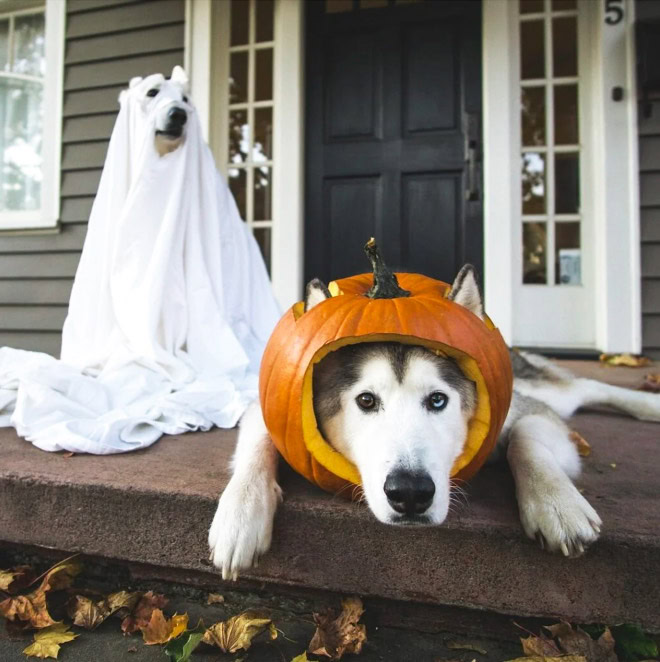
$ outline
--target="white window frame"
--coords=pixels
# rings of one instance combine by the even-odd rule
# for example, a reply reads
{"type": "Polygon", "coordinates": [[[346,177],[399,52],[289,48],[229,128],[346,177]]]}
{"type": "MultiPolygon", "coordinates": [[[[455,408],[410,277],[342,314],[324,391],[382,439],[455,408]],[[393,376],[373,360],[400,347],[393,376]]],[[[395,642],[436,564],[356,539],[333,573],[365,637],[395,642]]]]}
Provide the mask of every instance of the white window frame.
{"type": "MultiPolygon", "coordinates": [[[[66,14],[66,0],[46,0],[43,6],[45,11],[45,56],[47,68],[44,83],[43,143],[42,148],[43,175],[41,193],[41,206],[40,210],[0,212],[0,231],[13,231],[56,228],[59,220],[60,198],[60,184],[64,58],[66,14]]],[[[21,3],[5,0],[0,2],[0,18],[10,15],[16,16],[30,14],[41,11],[41,7],[33,6],[20,10],[21,3]]]]}
{"type": "MultiPolygon", "coordinates": [[[[577,1],[593,13],[594,29],[589,47],[593,70],[589,81],[590,89],[581,87],[581,95],[588,94],[595,107],[591,138],[593,153],[591,168],[593,206],[582,213],[592,215],[593,246],[583,246],[583,250],[593,249],[595,284],[595,333],[593,348],[605,351],[641,351],[641,301],[637,129],[634,34],[634,0],[623,0],[624,20],[615,26],[605,23],[604,3],[577,1]],[[610,97],[613,86],[624,87],[624,100],[616,102],[610,97]]],[[[521,275],[521,245],[520,124],[519,56],[517,0],[490,0],[483,3],[484,156],[484,198],[485,290],[486,308],[510,344],[516,339],[515,294],[521,275]]]]}
{"type": "MultiPolygon", "coordinates": [[[[273,146],[271,252],[271,278],[276,298],[284,310],[300,299],[302,293],[303,267],[303,192],[304,188],[303,149],[304,130],[303,27],[304,2],[295,0],[276,0],[274,10],[273,146]]],[[[191,97],[196,106],[204,134],[214,154],[218,168],[226,175],[228,110],[229,46],[229,0],[186,0],[186,26],[185,65],[191,81],[191,97]]]]}

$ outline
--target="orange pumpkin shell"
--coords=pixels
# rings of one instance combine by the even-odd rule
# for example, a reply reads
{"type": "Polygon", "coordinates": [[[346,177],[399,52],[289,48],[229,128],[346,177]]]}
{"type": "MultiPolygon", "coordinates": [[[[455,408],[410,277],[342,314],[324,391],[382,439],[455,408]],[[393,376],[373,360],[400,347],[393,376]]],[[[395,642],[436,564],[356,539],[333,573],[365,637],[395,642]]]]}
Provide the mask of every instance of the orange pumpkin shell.
{"type": "Polygon", "coordinates": [[[345,345],[361,342],[390,341],[426,346],[440,354],[454,358],[464,373],[477,384],[477,410],[470,422],[465,448],[452,469],[452,477],[466,480],[473,476],[483,463],[494,446],[507,414],[512,394],[512,372],[508,349],[499,332],[489,320],[483,321],[462,306],[446,298],[450,288],[448,284],[422,275],[401,273],[396,275],[401,287],[412,292],[408,298],[372,299],[365,296],[373,281],[373,274],[364,274],[335,281],[329,289],[338,293],[305,313],[303,303],[299,302],[286,312],[276,327],[265,349],[260,372],[260,397],[265,422],[274,443],[284,458],[298,473],[325,490],[350,496],[354,491],[345,487],[362,483],[357,468],[324,440],[318,429],[313,409],[312,378],[314,366],[331,351],[345,345]]]}

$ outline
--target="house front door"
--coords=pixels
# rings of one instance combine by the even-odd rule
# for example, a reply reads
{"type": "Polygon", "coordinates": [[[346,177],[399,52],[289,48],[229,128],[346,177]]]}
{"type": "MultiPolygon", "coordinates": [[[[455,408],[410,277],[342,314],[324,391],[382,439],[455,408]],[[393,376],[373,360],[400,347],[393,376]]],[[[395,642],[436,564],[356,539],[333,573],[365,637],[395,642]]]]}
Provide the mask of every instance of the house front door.
{"type": "Polygon", "coordinates": [[[386,0],[329,0],[306,3],[306,108],[305,279],[319,277],[325,281],[366,271],[368,266],[362,248],[368,237],[375,236],[391,266],[400,270],[418,272],[450,281],[465,261],[482,268],[483,240],[481,166],[481,3],[386,0]]]}

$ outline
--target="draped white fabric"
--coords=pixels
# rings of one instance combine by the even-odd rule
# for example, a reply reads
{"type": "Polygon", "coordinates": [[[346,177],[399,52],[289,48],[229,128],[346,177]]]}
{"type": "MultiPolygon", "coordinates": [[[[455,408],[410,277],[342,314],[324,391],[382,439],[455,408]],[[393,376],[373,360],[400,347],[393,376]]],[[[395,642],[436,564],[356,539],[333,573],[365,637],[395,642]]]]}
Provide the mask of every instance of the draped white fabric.
{"type": "Polygon", "coordinates": [[[158,74],[137,82],[121,94],[120,104],[71,297],[63,334],[61,361],[40,353],[0,348],[0,426],[14,425],[18,433],[42,449],[105,454],[144,448],[163,435],[235,425],[250,400],[256,396],[258,368],[262,352],[279,314],[259,249],[239,214],[228,187],[217,171],[210,151],[203,140],[199,121],[192,105],[179,103],[189,111],[182,146],[162,157],[153,146],[157,119],[172,101],[181,101],[182,91],[174,76],[171,81],[158,74]],[[152,99],[145,92],[159,86],[160,93],[152,99]]]}

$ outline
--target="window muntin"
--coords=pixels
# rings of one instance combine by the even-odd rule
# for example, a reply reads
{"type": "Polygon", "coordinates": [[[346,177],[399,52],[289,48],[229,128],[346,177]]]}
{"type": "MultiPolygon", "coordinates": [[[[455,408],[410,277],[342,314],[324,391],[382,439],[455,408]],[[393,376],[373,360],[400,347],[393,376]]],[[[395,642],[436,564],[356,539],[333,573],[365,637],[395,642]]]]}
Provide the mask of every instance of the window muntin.
{"type": "Polygon", "coordinates": [[[231,0],[229,66],[229,113],[227,169],[229,186],[235,198],[241,215],[252,231],[260,247],[269,273],[271,269],[272,215],[272,182],[274,164],[273,141],[273,124],[274,102],[273,86],[274,26],[274,0],[231,0]]]}
{"type": "Polygon", "coordinates": [[[581,285],[581,215],[580,190],[581,148],[579,130],[579,100],[577,6],[574,0],[520,0],[520,50],[521,132],[522,242],[523,264],[521,277],[523,284],[564,285],[581,285]]]}
{"type": "Polygon", "coordinates": [[[45,10],[41,9],[15,12],[0,16],[0,131],[0,148],[2,155],[0,166],[0,226],[3,214],[41,211],[43,205],[42,195],[43,171],[43,107],[46,64],[45,51],[45,10]]]}

